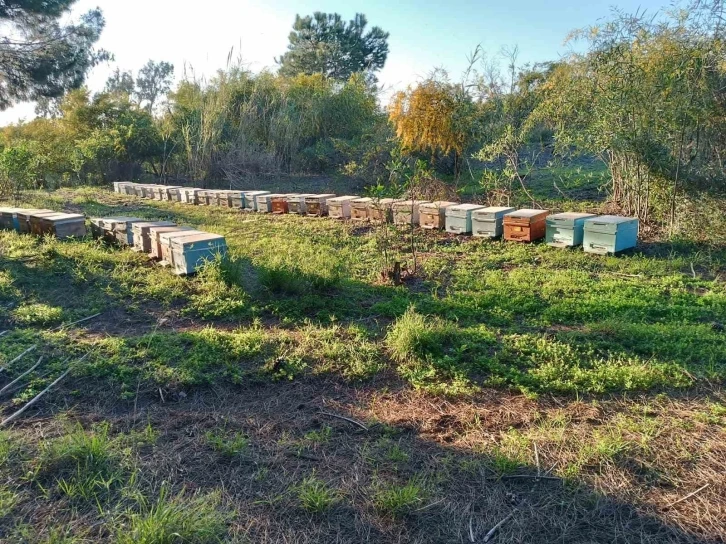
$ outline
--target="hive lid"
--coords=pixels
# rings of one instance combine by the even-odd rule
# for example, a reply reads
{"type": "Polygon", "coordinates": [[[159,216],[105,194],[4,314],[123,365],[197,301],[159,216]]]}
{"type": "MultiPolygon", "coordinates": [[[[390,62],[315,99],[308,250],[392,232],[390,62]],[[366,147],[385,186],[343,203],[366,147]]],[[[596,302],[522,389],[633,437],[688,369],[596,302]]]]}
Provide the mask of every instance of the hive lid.
{"type": "Polygon", "coordinates": [[[507,213],[515,211],[515,208],[511,207],[484,207],[484,208],[473,211],[473,217],[479,220],[488,221],[486,220],[494,221],[502,217],[507,213]]]}
{"type": "Polygon", "coordinates": [[[2,207],[0,207],[0,213],[17,213],[23,211],[25,210],[22,208],[2,207]]]}
{"type": "Polygon", "coordinates": [[[318,196],[318,195],[310,193],[304,193],[300,194],[297,194],[289,195],[288,198],[303,199],[310,197],[314,197],[318,196]]]}
{"type": "Polygon", "coordinates": [[[271,192],[269,191],[254,190],[250,191],[242,191],[245,196],[258,196],[264,194],[268,194],[271,192]]]}
{"type": "Polygon", "coordinates": [[[269,198],[269,199],[281,197],[285,197],[286,195],[285,194],[277,193],[267,193],[269,194],[258,195],[257,194],[255,198],[261,198],[265,199],[269,198]]]}
{"type": "Polygon", "coordinates": [[[535,209],[521,209],[505,214],[505,221],[512,223],[524,223],[529,224],[537,221],[541,219],[544,220],[549,213],[549,210],[535,209]]]}
{"type": "Polygon", "coordinates": [[[197,244],[207,244],[219,247],[226,244],[225,237],[217,234],[207,233],[203,232],[199,234],[193,234],[185,236],[174,237],[171,241],[172,246],[180,246],[185,247],[197,244]]]}
{"type": "Polygon", "coordinates": [[[167,241],[167,244],[173,238],[180,236],[194,235],[199,234],[204,234],[203,232],[195,229],[189,228],[191,229],[182,229],[175,231],[163,232],[159,233],[159,241],[167,241]]]}
{"type": "Polygon", "coordinates": [[[42,217],[51,221],[62,221],[81,220],[85,221],[85,217],[79,214],[59,213],[55,213],[57,214],[46,215],[42,217]]]}
{"type": "Polygon", "coordinates": [[[358,198],[352,201],[352,204],[367,204],[371,202],[373,202],[373,198],[369,197],[364,197],[362,198],[358,198]]]}
{"type": "Polygon", "coordinates": [[[341,203],[354,200],[355,200],[361,197],[358,196],[350,195],[344,195],[346,196],[341,196],[329,199],[329,203],[341,203]]]}
{"type": "Polygon", "coordinates": [[[314,194],[306,195],[306,198],[315,199],[328,199],[333,198],[337,195],[328,193],[329,194],[314,194]]]}
{"type": "Polygon", "coordinates": [[[64,213],[62,212],[52,211],[50,212],[36,212],[29,214],[29,217],[38,218],[42,218],[51,216],[56,215],[61,215],[64,213]]]}
{"type": "Polygon", "coordinates": [[[571,227],[578,223],[582,223],[587,219],[596,217],[596,215],[588,213],[565,212],[551,215],[547,217],[547,224],[553,226],[571,227]]]}
{"type": "Polygon", "coordinates": [[[132,224],[133,230],[155,227],[176,226],[175,222],[167,221],[145,222],[136,222],[132,224]]]}
{"type": "Polygon", "coordinates": [[[584,229],[592,232],[611,233],[616,233],[619,229],[638,228],[639,222],[637,218],[608,215],[601,216],[598,216],[585,220],[584,229]]]}
{"type": "Polygon", "coordinates": [[[25,216],[29,216],[35,213],[54,213],[53,210],[43,209],[25,209],[19,208],[15,209],[11,208],[0,208],[0,213],[4,210],[10,210],[8,211],[16,210],[12,213],[20,214],[25,216]]]}
{"type": "Polygon", "coordinates": [[[447,201],[435,201],[433,202],[427,202],[420,204],[420,209],[425,209],[438,210],[442,208],[446,208],[457,205],[457,202],[447,201]]]}
{"type": "Polygon", "coordinates": [[[155,235],[164,233],[169,232],[174,232],[183,231],[196,230],[191,227],[185,226],[170,226],[166,227],[151,227],[149,232],[155,235]]]}

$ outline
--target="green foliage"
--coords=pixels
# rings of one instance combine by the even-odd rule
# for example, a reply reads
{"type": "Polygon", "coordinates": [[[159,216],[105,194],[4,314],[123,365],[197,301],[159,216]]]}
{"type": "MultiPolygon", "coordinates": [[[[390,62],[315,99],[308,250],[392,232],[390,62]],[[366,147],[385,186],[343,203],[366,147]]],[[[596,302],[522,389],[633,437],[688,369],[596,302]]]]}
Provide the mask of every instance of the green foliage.
{"type": "Polygon", "coordinates": [[[230,434],[223,430],[218,431],[208,431],[205,435],[205,439],[211,448],[225,456],[231,458],[239,456],[246,452],[249,446],[249,438],[243,434],[238,432],[230,434]]]}
{"type": "Polygon", "coordinates": [[[4,110],[16,102],[34,100],[39,98],[58,97],[68,90],[79,87],[83,82],[88,71],[99,62],[108,58],[108,53],[95,51],[93,47],[98,40],[105,24],[101,11],[97,8],[82,15],[78,24],[64,24],[63,20],[77,0],[52,0],[40,2],[36,1],[21,0],[12,2],[4,2],[0,8],[0,22],[4,26],[3,34],[8,37],[0,46],[0,78],[3,82],[0,92],[0,110],[4,110]]]}
{"type": "Polygon", "coordinates": [[[280,74],[287,76],[321,74],[326,77],[342,81],[349,79],[354,73],[366,73],[370,75],[384,67],[388,53],[388,34],[378,27],[373,27],[366,32],[367,18],[362,14],[356,14],[354,19],[346,23],[338,13],[331,14],[316,12],[311,16],[302,17],[297,14],[289,40],[288,51],[276,60],[280,67],[280,74]]]}
{"type": "Polygon", "coordinates": [[[178,542],[193,544],[208,544],[222,541],[227,533],[227,523],[230,515],[221,509],[221,498],[218,493],[186,495],[183,491],[174,496],[166,485],[161,490],[156,501],[151,502],[144,497],[140,497],[138,511],[128,513],[124,525],[116,532],[116,544],[174,544],[178,542]]]}
{"type": "Polygon", "coordinates": [[[423,487],[414,481],[411,481],[403,485],[390,484],[386,485],[380,485],[375,489],[372,497],[375,508],[382,513],[395,517],[402,516],[421,504],[425,494],[423,487]]]}
{"type": "Polygon", "coordinates": [[[339,499],[337,493],[329,488],[324,482],[312,476],[304,479],[294,490],[296,494],[301,507],[311,513],[320,514],[331,508],[339,499]]]}
{"type": "Polygon", "coordinates": [[[96,501],[106,496],[124,480],[124,473],[122,469],[122,456],[115,443],[109,436],[107,425],[88,431],[79,426],[66,435],[42,443],[39,455],[34,464],[33,471],[33,479],[42,485],[54,482],[60,492],[72,499],[96,501]]]}

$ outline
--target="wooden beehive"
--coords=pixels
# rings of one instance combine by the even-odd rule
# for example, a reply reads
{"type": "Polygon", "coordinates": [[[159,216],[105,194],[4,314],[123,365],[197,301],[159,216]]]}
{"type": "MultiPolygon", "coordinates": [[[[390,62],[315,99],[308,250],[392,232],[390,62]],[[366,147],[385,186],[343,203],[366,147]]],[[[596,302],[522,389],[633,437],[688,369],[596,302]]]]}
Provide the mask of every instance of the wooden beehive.
{"type": "Polygon", "coordinates": [[[553,247],[573,247],[582,245],[584,234],[584,225],[586,220],[595,217],[595,214],[566,212],[557,214],[549,215],[546,219],[546,243],[553,247]]]}
{"type": "MultiPolygon", "coordinates": [[[[183,187],[179,186],[164,186],[161,194],[162,200],[167,201],[172,201],[174,200],[173,196],[174,192],[177,192],[183,187]]],[[[176,200],[179,201],[180,197],[176,200]]]]}
{"type": "Polygon", "coordinates": [[[363,198],[359,198],[351,202],[351,220],[358,222],[368,222],[370,219],[370,207],[374,199],[367,197],[363,198]]]}
{"type": "Polygon", "coordinates": [[[40,216],[41,230],[43,234],[50,234],[59,239],[63,239],[71,237],[84,237],[87,233],[85,223],[85,216],[78,214],[73,214],[61,213],[63,214],[45,215],[40,216]]]}
{"type": "Polygon", "coordinates": [[[327,202],[328,206],[328,213],[331,218],[338,219],[349,219],[351,216],[351,204],[353,200],[358,200],[359,196],[346,195],[329,199],[327,202]]]}
{"type": "Polygon", "coordinates": [[[123,220],[123,217],[102,217],[100,218],[92,218],[89,220],[91,233],[94,238],[101,239],[109,243],[115,243],[116,239],[113,230],[113,222],[123,220]]]}
{"type": "Polygon", "coordinates": [[[8,230],[13,230],[20,231],[19,221],[17,213],[24,211],[20,208],[3,207],[5,208],[0,208],[0,228],[8,230]]]}
{"type": "Polygon", "coordinates": [[[393,223],[398,226],[418,226],[420,223],[420,208],[421,204],[428,203],[428,201],[416,200],[400,200],[392,204],[393,216],[393,223]]]}
{"type": "Polygon", "coordinates": [[[505,214],[516,211],[516,209],[511,207],[486,207],[472,212],[472,234],[477,237],[497,238],[503,235],[503,220],[505,214]]]}
{"type": "Polygon", "coordinates": [[[243,191],[232,190],[228,191],[229,207],[236,209],[245,209],[245,197],[243,191]]]}
{"type": "Polygon", "coordinates": [[[253,191],[244,191],[245,201],[245,210],[250,211],[257,211],[257,197],[263,195],[270,194],[270,191],[255,190],[253,191]]]}
{"type": "Polygon", "coordinates": [[[190,230],[186,230],[175,232],[165,232],[159,234],[160,264],[165,266],[169,266],[173,264],[172,249],[171,243],[174,238],[180,237],[184,237],[189,235],[204,234],[202,231],[192,229],[190,230]]]}
{"type": "Polygon", "coordinates": [[[313,217],[318,217],[328,215],[328,207],[327,203],[329,199],[334,198],[336,194],[316,194],[305,197],[306,209],[306,215],[313,217]]]}
{"type": "Polygon", "coordinates": [[[40,236],[44,234],[43,230],[43,226],[41,222],[41,218],[46,216],[61,215],[65,214],[62,212],[52,211],[50,212],[34,212],[29,215],[30,231],[33,235],[40,236]]]}
{"type": "Polygon", "coordinates": [[[585,220],[584,227],[583,245],[584,251],[590,253],[605,254],[609,253],[616,254],[622,251],[636,247],[638,238],[639,222],[637,218],[607,215],[591,218],[585,220]]]}
{"type": "Polygon", "coordinates": [[[433,202],[422,203],[419,207],[419,223],[422,228],[432,230],[442,230],[445,228],[446,218],[446,209],[451,206],[458,204],[450,201],[435,201],[433,202]]]}
{"type": "Polygon", "coordinates": [[[128,182],[123,185],[123,190],[122,192],[127,195],[136,195],[136,184],[131,182],[128,182]]]}
{"type": "Polygon", "coordinates": [[[176,202],[182,202],[182,187],[178,188],[172,187],[167,189],[168,195],[169,197],[169,201],[176,202]]]}
{"type": "Polygon", "coordinates": [[[274,198],[283,197],[286,195],[282,194],[276,194],[269,193],[265,194],[255,196],[256,206],[256,211],[262,213],[272,213],[272,202],[274,198]]]}
{"type": "Polygon", "coordinates": [[[133,250],[138,252],[151,253],[152,247],[152,243],[150,234],[150,230],[155,227],[173,227],[177,225],[173,222],[167,221],[158,221],[154,222],[136,222],[132,224],[133,240],[133,250]]]}
{"type": "Polygon", "coordinates": [[[131,217],[122,217],[120,218],[111,218],[103,221],[103,226],[104,230],[110,230],[112,233],[115,240],[120,244],[126,246],[134,246],[133,228],[132,227],[134,223],[146,222],[146,219],[131,217]]]}
{"type": "Polygon", "coordinates": [[[288,197],[291,194],[286,194],[272,197],[271,208],[273,214],[286,214],[289,212],[288,203],[288,197]]]}
{"type": "Polygon", "coordinates": [[[220,255],[222,256],[226,255],[227,249],[225,238],[216,234],[202,233],[193,235],[176,237],[171,239],[171,251],[169,256],[174,272],[178,275],[186,275],[195,273],[207,262],[212,261],[220,255]]]}
{"type": "Polygon", "coordinates": [[[180,188],[181,201],[182,203],[193,204],[197,204],[197,195],[200,189],[192,188],[180,188]]]}
{"type": "Polygon", "coordinates": [[[230,191],[226,190],[216,190],[217,200],[217,205],[221,207],[230,207],[230,191]]]}
{"type": "Polygon", "coordinates": [[[545,237],[546,233],[546,218],[549,214],[549,210],[526,209],[522,209],[506,214],[503,221],[504,229],[504,239],[509,241],[532,242],[539,240],[545,237]]]}
{"type": "Polygon", "coordinates": [[[310,196],[314,196],[313,194],[305,193],[299,194],[293,194],[288,196],[288,213],[292,214],[303,215],[307,214],[306,202],[306,198],[310,196]]]}
{"type": "Polygon", "coordinates": [[[388,223],[392,222],[393,216],[392,205],[400,199],[386,198],[382,199],[374,199],[369,205],[369,222],[378,224],[383,223],[388,223]]]}
{"type": "Polygon", "coordinates": [[[446,231],[455,234],[472,234],[472,216],[475,211],[484,208],[484,206],[466,203],[464,204],[458,204],[453,206],[449,206],[446,210],[446,231]]]}
{"type": "Polygon", "coordinates": [[[141,198],[146,198],[146,187],[143,185],[138,184],[134,186],[134,189],[135,195],[141,198]]]}
{"type": "Polygon", "coordinates": [[[27,234],[31,232],[30,220],[30,216],[35,213],[55,213],[51,210],[47,209],[19,209],[15,214],[18,224],[18,232],[22,233],[27,234]]]}
{"type": "Polygon", "coordinates": [[[208,190],[206,194],[207,204],[209,206],[219,206],[220,204],[219,193],[221,192],[218,190],[208,190]]]}
{"type": "Polygon", "coordinates": [[[168,226],[166,227],[152,227],[149,229],[149,233],[151,248],[149,252],[150,257],[156,259],[160,259],[162,254],[159,236],[164,233],[196,230],[191,227],[177,226],[168,226]]]}

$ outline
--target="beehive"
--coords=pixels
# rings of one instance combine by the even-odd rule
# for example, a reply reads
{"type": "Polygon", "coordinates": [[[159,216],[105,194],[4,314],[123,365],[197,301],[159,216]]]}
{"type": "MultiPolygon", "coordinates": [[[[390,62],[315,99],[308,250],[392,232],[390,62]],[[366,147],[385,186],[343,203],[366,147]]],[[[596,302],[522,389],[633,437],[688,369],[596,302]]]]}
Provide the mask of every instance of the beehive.
{"type": "MultiPolygon", "coordinates": [[[[221,191],[217,190],[208,190],[206,194],[207,198],[207,205],[212,206],[220,206],[220,195],[221,191]]],[[[226,198],[226,193],[225,196],[226,198]]]]}
{"type": "Polygon", "coordinates": [[[382,199],[373,199],[368,208],[369,219],[371,223],[382,223],[391,222],[393,217],[392,206],[399,199],[387,198],[382,199]]]}
{"type": "Polygon", "coordinates": [[[179,237],[184,237],[189,235],[204,234],[202,231],[193,229],[189,230],[185,230],[176,232],[168,232],[160,233],[159,236],[160,264],[165,266],[169,266],[173,264],[172,250],[171,243],[174,238],[179,237]]]}
{"type": "Polygon", "coordinates": [[[266,194],[259,195],[255,197],[256,203],[256,211],[262,213],[272,213],[272,202],[274,198],[280,197],[284,197],[284,194],[275,194],[270,193],[266,194]]]}
{"type": "Polygon", "coordinates": [[[31,232],[30,220],[30,216],[34,213],[55,213],[51,210],[45,209],[19,209],[15,213],[15,217],[18,223],[18,232],[26,234],[31,232]]]}
{"type": "Polygon", "coordinates": [[[192,204],[196,205],[198,203],[197,196],[201,189],[193,188],[180,188],[181,197],[181,201],[184,203],[192,204]]]}
{"type": "Polygon", "coordinates": [[[485,207],[485,208],[474,210],[472,214],[472,234],[477,237],[481,237],[496,238],[502,236],[503,232],[503,219],[505,214],[516,211],[516,209],[511,207],[485,207]]]}
{"type": "Polygon", "coordinates": [[[628,249],[636,247],[638,238],[639,222],[637,218],[606,215],[592,218],[585,220],[584,227],[583,245],[585,252],[601,254],[611,253],[615,254],[628,249]]]}
{"type": "Polygon", "coordinates": [[[85,225],[85,217],[79,214],[75,214],[59,213],[61,214],[45,215],[39,216],[42,233],[55,235],[59,239],[64,239],[70,237],[84,237],[87,233],[85,225]]]}
{"type": "Polygon", "coordinates": [[[65,214],[62,212],[52,211],[50,212],[34,212],[29,215],[30,231],[33,235],[40,236],[44,234],[43,230],[43,226],[41,222],[41,218],[46,216],[61,215],[65,214]]]}
{"type": "Polygon", "coordinates": [[[327,200],[328,209],[328,213],[331,218],[338,219],[349,219],[351,216],[351,202],[361,197],[358,196],[345,195],[327,200]]]}
{"type": "Polygon", "coordinates": [[[159,185],[154,185],[151,189],[151,198],[155,200],[162,201],[165,199],[166,187],[159,185]]]}
{"type": "Polygon", "coordinates": [[[135,195],[141,198],[145,198],[146,196],[146,187],[143,185],[135,185],[134,187],[134,191],[135,195]]]}
{"type": "Polygon", "coordinates": [[[183,275],[192,274],[199,270],[206,262],[212,261],[219,255],[224,256],[227,251],[227,245],[224,237],[216,234],[202,233],[189,236],[177,237],[171,239],[171,248],[170,257],[174,272],[179,275],[183,275]]]}
{"type": "Polygon", "coordinates": [[[230,207],[230,191],[226,190],[217,190],[216,193],[217,199],[216,201],[218,206],[223,207],[230,207]]]}
{"type": "Polygon", "coordinates": [[[137,252],[150,253],[152,249],[152,244],[150,234],[150,230],[155,227],[173,227],[177,225],[173,222],[167,221],[158,221],[156,222],[136,222],[132,224],[133,242],[134,244],[132,249],[137,252]]]}
{"type": "Polygon", "coordinates": [[[24,211],[20,208],[3,207],[5,208],[0,208],[0,228],[8,230],[15,230],[20,231],[19,220],[16,213],[24,211]]]}
{"type": "Polygon", "coordinates": [[[351,201],[351,220],[358,222],[368,222],[370,219],[370,207],[373,201],[373,199],[369,197],[364,197],[351,201]]]}
{"type": "Polygon", "coordinates": [[[288,205],[288,198],[291,194],[285,194],[277,196],[271,198],[271,210],[273,214],[287,214],[289,210],[288,205]]]}
{"type": "Polygon", "coordinates": [[[509,241],[532,242],[539,240],[545,237],[546,231],[546,218],[549,214],[549,210],[525,209],[515,211],[505,214],[503,222],[504,228],[504,239],[509,241]]]}
{"type": "Polygon", "coordinates": [[[459,204],[447,207],[445,212],[446,218],[446,231],[455,234],[472,234],[472,220],[473,212],[485,208],[481,205],[471,204],[459,204]]]}
{"type": "Polygon", "coordinates": [[[337,195],[334,194],[316,194],[305,197],[305,201],[307,210],[306,215],[316,217],[328,215],[328,208],[327,201],[337,195]]]}
{"type": "Polygon", "coordinates": [[[151,227],[149,230],[149,234],[151,247],[151,251],[149,253],[150,257],[156,259],[160,259],[161,257],[160,235],[164,233],[174,232],[189,231],[196,230],[191,227],[175,226],[170,226],[166,227],[151,227]]]}
{"type": "Polygon", "coordinates": [[[256,191],[243,191],[245,199],[245,209],[249,211],[257,211],[257,202],[256,198],[261,195],[270,194],[270,191],[254,190],[256,191]]]}
{"type": "MultiPolygon", "coordinates": [[[[162,200],[167,201],[174,201],[173,195],[175,191],[178,195],[178,191],[183,188],[180,186],[163,186],[162,195],[162,200]]],[[[179,201],[179,199],[176,200],[179,201]]]]}
{"type": "Polygon", "coordinates": [[[422,228],[432,230],[442,230],[445,228],[446,216],[446,208],[457,204],[455,202],[447,201],[436,201],[432,202],[422,203],[419,207],[419,223],[422,228]]]}
{"type": "Polygon", "coordinates": [[[245,200],[244,193],[241,191],[233,190],[228,191],[229,207],[237,209],[245,209],[245,200]]]}
{"type": "Polygon", "coordinates": [[[306,200],[307,197],[314,196],[313,194],[305,193],[300,194],[293,194],[288,196],[288,212],[291,214],[305,215],[307,213],[306,200]]]}
{"type": "Polygon", "coordinates": [[[181,202],[182,200],[182,196],[181,198],[182,192],[182,187],[178,188],[173,187],[169,188],[168,188],[167,192],[169,197],[169,201],[176,202],[181,202]]]}
{"type": "Polygon", "coordinates": [[[97,239],[103,239],[107,242],[112,243],[116,241],[113,231],[113,222],[125,219],[121,217],[103,217],[101,218],[91,218],[89,221],[92,236],[97,239]]]}
{"type": "Polygon", "coordinates": [[[546,243],[553,247],[573,247],[582,245],[584,233],[584,224],[586,220],[595,217],[595,214],[583,213],[574,213],[568,212],[550,215],[546,219],[546,243]]]}
{"type": "Polygon", "coordinates": [[[148,221],[146,219],[130,217],[123,217],[119,218],[111,218],[103,221],[103,228],[112,232],[115,239],[119,244],[134,247],[134,238],[132,226],[135,223],[144,222],[148,221]]]}
{"type": "Polygon", "coordinates": [[[127,195],[136,195],[136,184],[134,183],[128,182],[123,185],[123,190],[122,192],[127,195]]]}

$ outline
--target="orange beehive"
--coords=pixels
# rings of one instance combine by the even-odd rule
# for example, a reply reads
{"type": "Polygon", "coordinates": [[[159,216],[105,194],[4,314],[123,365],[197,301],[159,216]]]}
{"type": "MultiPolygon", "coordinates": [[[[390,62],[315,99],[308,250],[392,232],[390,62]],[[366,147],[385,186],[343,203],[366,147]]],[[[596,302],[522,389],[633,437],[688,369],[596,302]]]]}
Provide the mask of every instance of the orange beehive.
{"type": "Polygon", "coordinates": [[[285,214],[289,213],[288,197],[292,196],[297,194],[286,194],[273,197],[271,202],[272,214],[285,214]]]}
{"type": "Polygon", "coordinates": [[[531,242],[539,240],[545,237],[546,233],[546,219],[549,214],[548,210],[524,209],[506,214],[503,219],[504,231],[504,239],[510,241],[531,242]]]}

